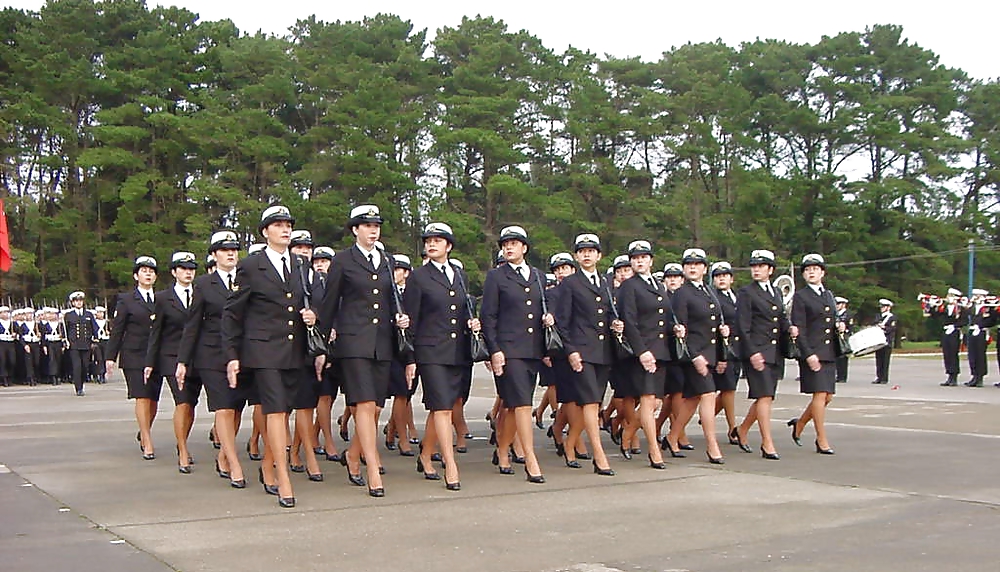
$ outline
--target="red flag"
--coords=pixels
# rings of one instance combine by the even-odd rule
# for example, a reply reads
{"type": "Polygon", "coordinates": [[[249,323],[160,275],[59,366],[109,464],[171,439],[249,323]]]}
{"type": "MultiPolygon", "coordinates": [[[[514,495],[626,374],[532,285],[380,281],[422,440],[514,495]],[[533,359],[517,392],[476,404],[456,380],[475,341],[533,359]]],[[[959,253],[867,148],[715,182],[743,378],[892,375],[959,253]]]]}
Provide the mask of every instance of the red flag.
{"type": "Polygon", "coordinates": [[[0,271],[9,272],[11,268],[12,260],[11,251],[9,243],[8,229],[7,220],[2,199],[0,201],[0,271]]]}

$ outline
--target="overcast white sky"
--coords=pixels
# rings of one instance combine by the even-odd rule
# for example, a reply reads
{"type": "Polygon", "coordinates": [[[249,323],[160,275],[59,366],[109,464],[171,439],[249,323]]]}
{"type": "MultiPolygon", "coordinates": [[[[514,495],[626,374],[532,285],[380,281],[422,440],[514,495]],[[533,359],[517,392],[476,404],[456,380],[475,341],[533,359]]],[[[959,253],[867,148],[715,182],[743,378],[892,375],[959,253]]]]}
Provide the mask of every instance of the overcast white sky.
{"type": "MultiPolygon", "coordinates": [[[[263,31],[283,35],[296,20],[314,14],[324,21],[357,20],[380,13],[396,14],[413,22],[417,30],[427,28],[431,36],[441,26],[456,26],[463,16],[488,15],[505,21],[512,30],[525,29],[542,40],[543,44],[559,53],[569,45],[619,57],[638,56],[653,61],[672,46],[720,39],[732,46],[759,38],[773,38],[799,43],[814,43],[823,36],[862,29],[872,24],[899,24],[910,41],[935,52],[946,66],[961,68],[977,79],[1000,78],[1000,60],[997,56],[995,24],[1000,14],[1000,3],[981,1],[939,4],[925,1],[873,0],[839,0],[827,3],[779,0],[697,2],[693,1],[567,2],[512,0],[485,3],[432,0],[377,0],[345,2],[316,0],[283,0],[267,2],[256,0],[146,0],[150,6],[158,4],[183,6],[207,20],[232,19],[243,32],[263,31]]],[[[36,10],[45,3],[37,0],[14,0],[1,4],[36,10]]]]}

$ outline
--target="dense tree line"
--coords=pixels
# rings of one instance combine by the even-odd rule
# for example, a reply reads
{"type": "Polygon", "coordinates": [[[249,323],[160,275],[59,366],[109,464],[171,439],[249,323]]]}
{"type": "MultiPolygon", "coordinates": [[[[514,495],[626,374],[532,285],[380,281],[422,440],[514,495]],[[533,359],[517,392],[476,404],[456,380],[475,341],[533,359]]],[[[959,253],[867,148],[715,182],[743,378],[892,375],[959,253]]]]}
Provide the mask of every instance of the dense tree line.
{"type": "Polygon", "coordinates": [[[38,12],[8,9],[0,13],[0,174],[15,256],[14,271],[2,277],[3,297],[55,300],[78,288],[100,299],[130,283],[131,259],[141,252],[166,261],[173,249],[203,253],[211,230],[235,227],[251,243],[259,213],[266,204],[281,201],[323,242],[338,247],[348,240],[343,224],[350,206],[373,201],[386,213],[385,242],[395,252],[418,253],[420,227],[432,219],[454,226],[462,259],[478,284],[495,251],[494,241],[502,225],[523,224],[534,237],[533,260],[538,265],[584,230],[601,234],[610,255],[637,237],[654,241],[660,266],[694,244],[741,267],[752,248],[771,247],[787,264],[814,250],[838,264],[881,259],[897,260],[831,268],[829,284],[870,315],[879,296],[897,299],[904,324],[920,323],[914,293],[966,286],[966,241],[977,241],[979,286],[1000,287],[996,207],[1000,185],[1000,83],[978,81],[940,64],[935,54],[907,40],[901,27],[882,25],[822,38],[809,46],[765,39],[733,47],[717,42],[666,48],[658,62],[598,55],[573,49],[557,54],[535,37],[487,17],[465,18],[433,36],[394,16],[380,14],[356,23],[300,19],[285,37],[241,34],[231,21],[202,21],[184,8],[148,8],[141,0],[51,0],[38,12]]]}

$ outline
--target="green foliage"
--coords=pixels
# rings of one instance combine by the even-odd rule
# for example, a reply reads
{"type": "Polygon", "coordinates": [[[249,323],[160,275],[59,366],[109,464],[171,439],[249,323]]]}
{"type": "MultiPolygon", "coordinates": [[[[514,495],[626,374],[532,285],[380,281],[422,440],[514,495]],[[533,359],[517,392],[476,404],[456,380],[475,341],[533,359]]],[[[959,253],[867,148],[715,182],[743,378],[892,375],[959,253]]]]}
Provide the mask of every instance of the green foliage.
{"type": "Polygon", "coordinates": [[[831,264],[827,282],[865,318],[874,316],[878,297],[895,298],[909,340],[927,336],[912,296],[966,285],[966,243],[976,241],[978,286],[1000,289],[1000,232],[997,217],[1000,193],[1000,84],[971,80],[907,38],[899,26],[879,25],[802,44],[766,39],[731,47],[717,42],[666,48],[658,61],[597,55],[572,48],[556,55],[535,36],[489,17],[467,18],[437,31],[434,41],[397,16],[380,14],[353,23],[300,19],[286,37],[241,34],[230,21],[206,22],[180,7],[149,7],[142,0],[52,0],[36,13],[9,8],[0,12],[0,174],[16,259],[0,297],[62,299],[68,290],[83,289],[99,300],[131,284],[131,259],[145,253],[165,261],[175,249],[203,252],[212,231],[233,227],[247,244],[257,241],[256,224],[263,207],[281,201],[320,242],[339,248],[351,244],[346,215],[355,204],[378,203],[386,217],[383,238],[389,250],[418,255],[422,227],[433,220],[451,224],[474,289],[492,265],[499,230],[510,223],[526,226],[534,243],[528,258],[539,267],[584,231],[601,235],[607,264],[635,238],[653,241],[657,266],[677,259],[684,248],[697,244],[740,268],[754,248],[771,248],[785,269],[808,252],[822,252],[831,264]]]}

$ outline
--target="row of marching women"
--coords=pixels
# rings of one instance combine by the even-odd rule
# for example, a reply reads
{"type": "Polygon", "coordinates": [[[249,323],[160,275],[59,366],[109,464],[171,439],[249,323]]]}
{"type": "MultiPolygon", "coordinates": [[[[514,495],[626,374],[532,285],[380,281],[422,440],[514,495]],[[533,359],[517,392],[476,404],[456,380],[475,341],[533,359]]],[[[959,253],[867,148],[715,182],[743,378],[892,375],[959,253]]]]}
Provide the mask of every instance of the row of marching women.
{"type": "Polygon", "coordinates": [[[29,306],[13,309],[8,306],[0,306],[0,385],[7,387],[16,384],[35,386],[40,383],[54,385],[66,382],[73,383],[77,396],[84,396],[84,381],[104,383],[106,379],[103,356],[109,336],[109,324],[104,306],[96,306],[92,310],[84,308],[85,294],[77,290],[68,297],[69,308],[62,310],[47,306],[36,310],[29,306]]]}
{"type": "Polygon", "coordinates": [[[486,276],[479,304],[472,296],[464,268],[453,255],[459,245],[449,225],[435,221],[422,229],[424,264],[415,267],[406,256],[387,253],[380,243],[383,219],[377,205],[354,207],[346,224],[355,243],[342,251],[314,245],[310,232],[294,228],[294,215],[282,205],[264,210],[257,229],[263,241],[240,261],[238,236],[228,229],[214,233],[207,242],[212,271],[200,275],[197,255],[178,251],[170,258],[168,284],[155,288],[163,269],[153,257],[139,255],[132,270],[137,287],[117,297],[105,356],[108,372],[119,366],[135,405],[138,445],[144,460],[157,459],[152,430],[164,380],[174,400],[173,425],[179,474],[191,474],[195,462],[187,441],[202,397],[215,418],[210,436],[218,451],[213,470],[232,488],[244,489],[252,478],[236,440],[245,407],[253,407],[253,427],[244,451],[258,465],[255,480],[284,507],[296,506],[293,473],[303,473],[311,483],[325,481],[320,460],[340,463],[349,482],[376,498],[386,496],[384,452],[412,458],[418,477],[457,492],[462,489],[460,458],[471,437],[463,412],[472,386],[473,363],[483,362],[493,376],[497,399],[490,414],[492,463],[501,475],[514,475],[518,463],[528,484],[545,484],[545,463],[536,453],[533,431],[550,405],[556,414],[548,433],[566,469],[581,470],[585,459],[598,477],[615,476],[611,458],[604,450],[600,429],[609,429],[624,461],[643,452],[651,469],[665,470],[664,455],[681,458],[694,448],[684,431],[697,412],[710,464],[724,464],[726,455],[716,438],[715,419],[723,411],[729,443],[749,453],[752,427],[759,427],[761,456],[780,459],[769,424],[781,363],[786,356],[800,360],[801,392],[813,395],[809,407],[789,423],[795,444],[811,424],[817,453],[834,454],[823,422],[837,382],[837,359],[845,354],[835,298],[823,284],[827,264],[820,254],[802,258],[803,278],[809,287],[796,292],[788,309],[771,281],[776,262],[770,250],[752,252],[748,285],[734,292],[732,265],[721,261],[711,264],[704,249],[688,248],[679,262],[664,265],[662,281],[654,276],[653,246],[646,240],[634,240],[606,274],[598,269],[604,250],[598,235],[579,234],[571,250],[551,257],[551,277],[526,262],[533,243],[523,226],[507,226],[498,235],[498,260],[486,276]],[[751,405],[738,424],[734,398],[741,369],[746,376],[751,405]],[[341,392],[347,406],[336,422],[347,449],[337,452],[332,407],[341,392]],[[422,436],[417,434],[412,401],[418,387],[427,415],[422,436]],[[533,407],[539,379],[544,387],[541,407],[533,407]],[[393,401],[380,437],[380,419],[390,397],[393,401]]]}

